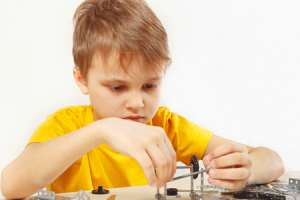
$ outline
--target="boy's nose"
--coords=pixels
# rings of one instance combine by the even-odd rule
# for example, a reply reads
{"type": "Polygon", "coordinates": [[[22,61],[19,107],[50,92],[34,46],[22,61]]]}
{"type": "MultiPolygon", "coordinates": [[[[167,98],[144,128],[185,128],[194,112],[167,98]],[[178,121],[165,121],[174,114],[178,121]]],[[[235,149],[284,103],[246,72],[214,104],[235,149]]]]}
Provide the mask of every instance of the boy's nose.
{"type": "Polygon", "coordinates": [[[126,103],[126,107],[127,109],[138,110],[143,107],[144,107],[144,105],[143,98],[141,94],[131,94],[126,103]]]}

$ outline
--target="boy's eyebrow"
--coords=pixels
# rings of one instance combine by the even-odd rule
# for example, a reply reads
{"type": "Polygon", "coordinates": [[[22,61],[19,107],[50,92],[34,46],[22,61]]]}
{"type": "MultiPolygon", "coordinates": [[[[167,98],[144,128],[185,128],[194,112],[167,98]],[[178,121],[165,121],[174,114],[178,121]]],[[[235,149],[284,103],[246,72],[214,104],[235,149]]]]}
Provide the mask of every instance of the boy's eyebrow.
{"type": "Polygon", "coordinates": [[[160,80],[164,77],[162,76],[158,76],[148,79],[148,81],[155,81],[160,80]]]}
{"type": "MultiPolygon", "coordinates": [[[[127,83],[127,81],[121,79],[115,78],[109,78],[104,81],[109,82],[114,82],[123,83],[127,83]]],[[[164,77],[162,76],[156,76],[158,77],[154,77],[147,80],[148,81],[155,81],[160,80],[164,77]]]]}

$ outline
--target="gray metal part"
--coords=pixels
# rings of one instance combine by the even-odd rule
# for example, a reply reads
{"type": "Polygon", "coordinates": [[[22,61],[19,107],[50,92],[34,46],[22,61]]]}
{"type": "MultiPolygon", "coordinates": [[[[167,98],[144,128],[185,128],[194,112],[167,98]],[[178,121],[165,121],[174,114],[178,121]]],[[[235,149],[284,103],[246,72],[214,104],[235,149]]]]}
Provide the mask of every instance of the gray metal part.
{"type": "Polygon", "coordinates": [[[155,198],[159,200],[162,200],[163,198],[163,196],[159,193],[155,195],[155,198]]]}
{"type": "Polygon", "coordinates": [[[299,190],[300,188],[300,179],[298,178],[289,178],[289,186],[293,186],[298,188],[299,190]]]}
{"type": "Polygon", "coordinates": [[[55,192],[51,191],[43,190],[38,190],[37,197],[38,199],[53,200],[55,199],[55,192]]]}
{"type": "Polygon", "coordinates": [[[90,200],[90,198],[83,190],[79,190],[75,196],[74,197],[75,200],[90,200]]]}

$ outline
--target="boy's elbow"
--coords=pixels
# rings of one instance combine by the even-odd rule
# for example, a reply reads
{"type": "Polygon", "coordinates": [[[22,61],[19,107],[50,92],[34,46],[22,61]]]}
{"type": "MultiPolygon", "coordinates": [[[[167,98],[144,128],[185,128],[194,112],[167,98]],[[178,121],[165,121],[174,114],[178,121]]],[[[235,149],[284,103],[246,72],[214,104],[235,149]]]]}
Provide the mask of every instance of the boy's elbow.
{"type": "MultiPolygon", "coordinates": [[[[17,188],[19,184],[18,184],[13,180],[16,180],[13,176],[14,173],[10,172],[10,170],[7,165],[2,171],[1,174],[1,192],[3,196],[7,199],[21,199],[26,198],[31,195],[26,192],[22,191],[22,189],[17,188]]],[[[23,187],[26,188],[26,186],[23,187]]]]}
{"type": "Polygon", "coordinates": [[[3,196],[7,199],[14,199],[14,192],[12,187],[10,186],[9,179],[8,175],[7,170],[8,169],[4,168],[1,173],[1,192],[3,196]]]}
{"type": "Polygon", "coordinates": [[[3,182],[2,184],[1,182],[1,191],[3,196],[7,199],[16,199],[14,195],[13,191],[9,191],[9,188],[4,186],[3,182]]]}
{"type": "Polygon", "coordinates": [[[279,177],[283,175],[285,172],[285,168],[283,160],[280,158],[280,162],[279,160],[280,164],[278,172],[279,170],[279,177]]]}
{"type": "Polygon", "coordinates": [[[273,165],[276,166],[277,166],[276,169],[277,173],[273,173],[276,174],[276,177],[274,177],[274,180],[278,179],[278,178],[284,174],[285,170],[285,166],[283,161],[279,154],[277,152],[273,151],[275,155],[276,158],[277,156],[277,165],[273,165]]]}

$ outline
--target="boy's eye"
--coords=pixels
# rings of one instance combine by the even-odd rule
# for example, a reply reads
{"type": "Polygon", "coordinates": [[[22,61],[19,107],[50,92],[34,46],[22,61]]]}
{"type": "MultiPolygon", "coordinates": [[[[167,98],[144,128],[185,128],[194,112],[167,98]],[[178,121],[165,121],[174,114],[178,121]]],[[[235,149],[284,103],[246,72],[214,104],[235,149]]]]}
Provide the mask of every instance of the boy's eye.
{"type": "Polygon", "coordinates": [[[147,89],[148,89],[152,88],[156,86],[156,84],[146,84],[142,86],[147,89]]]}
{"type": "Polygon", "coordinates": [[[125,86],[110,86],[110,89],[114,91],[119,91],[125,88],[123,87],[125,86]]]}

